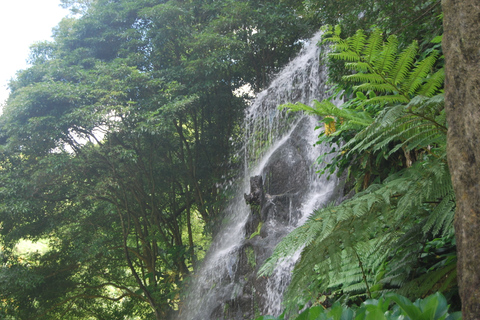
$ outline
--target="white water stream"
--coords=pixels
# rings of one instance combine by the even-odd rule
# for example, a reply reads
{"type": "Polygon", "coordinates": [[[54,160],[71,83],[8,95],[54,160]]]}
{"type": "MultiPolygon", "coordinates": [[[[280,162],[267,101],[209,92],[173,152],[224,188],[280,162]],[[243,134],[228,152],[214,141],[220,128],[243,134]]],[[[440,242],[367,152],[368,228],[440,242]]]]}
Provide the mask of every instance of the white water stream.
{"type": "Polygon", "coordinates": [[[313,165],[317,157],[325,150],[320,146],[314,146],[318,133],[314,130],[318,122],[315,118],[277,110],[280,104],[298,101],[309,104],[315,99],[320,100],[324,98],[326,89],[324,68],[319,65],[320,49],[317,44],[322,34],[318,33],[305,44],[304,50],[282,70],[268,88],[259,94],[246,113],[245,128],[246,132],[244,150],[246,168],[244,178],[234,184],[235,195],[225,212],[226,222],[216,236],[206,257],[192,284],[188,301],[180,310],[178,319],[186,320],[229,319],[250,319],[260,314],[278,315],[281,311],[281,304],[283,293],[290,280],[290,275],[299,254],[284,261],[269,278],[251,285],[253,277],[243,272],[246,264],[241,262],[246,246],[253,246],[257,252],[263,251],[268,256],[284,235],[305,222],[308,216],[315,210],[333,199],[337,181],[333,178],[328,181],[323,178],[319,178],[313,165]],[[245,203],[244,194],[250,193],[249,178],[258,175],[262,175],[267,193],[281,191],[271,198],[283,197],[285,205],[281,208],[279,203],[272,203],[270,214],[265,220],[261,236],[257,236],[251,240],[246,237],[246,225],[251,214],[250,207],[245,203]],[[274,182],[279,173],[283,175],[280,182],[274,182]],[[259,243],[264,247],[259,250],[259,243]]]}

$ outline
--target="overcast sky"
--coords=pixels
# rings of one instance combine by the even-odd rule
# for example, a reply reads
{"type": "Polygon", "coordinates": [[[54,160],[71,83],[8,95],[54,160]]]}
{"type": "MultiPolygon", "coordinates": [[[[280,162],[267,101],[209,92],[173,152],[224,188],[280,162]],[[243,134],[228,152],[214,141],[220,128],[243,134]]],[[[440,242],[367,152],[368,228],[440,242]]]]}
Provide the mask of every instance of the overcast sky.
{"type": "Polygon", "coordinates": [[[0,33],[1,37],[0,54],[0,105],[8,98],[7,82],[14,77],[17,71],[27,67],[26,61],[29,55],[29,46],[34,43],[40,41],[51,40],[52,28],[56,26],[65,15],[69,14],[68,10],[62,9],[59,5],[61,0],[0,0],[0,33]]]}

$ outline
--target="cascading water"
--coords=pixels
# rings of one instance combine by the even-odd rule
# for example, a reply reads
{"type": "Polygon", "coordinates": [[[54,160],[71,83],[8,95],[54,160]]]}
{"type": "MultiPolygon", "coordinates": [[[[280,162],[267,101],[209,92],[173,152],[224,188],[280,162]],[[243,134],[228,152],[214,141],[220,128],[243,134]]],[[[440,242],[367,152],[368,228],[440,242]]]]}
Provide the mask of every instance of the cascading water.
{"type": "Polygon", "coordinates": [[[180,309],[178,319],[187,320],[224,319],[251,319],[260,314],[278,315],[281,311],[281,304],[283,293],[290,280],[290,275],[298,256],[286,259],[269,278],[258,278],[256,272],[283,237],[296,227],[304,223],[310,213],[335,198],[336,179],[328,180],[319,178],[313,166],[315,160],[323,151],[321,146],[313,146],[316,139],[315,128],[317,121],[311,117],[279,110],[278,106],[284,103],[298,101],[309,104],[315,99],[324,99],[326,89],[324,68],[319,64],[320,48],[316,45],[322,35],[318,32],[305,46],[302,52],[283,69],[269,87],[259,94],[246,113],[244,154],[245,158],[245,178],[235,184],[235,195],[225,212],[226,222],[215,238],[204,261],[192,284],[187,303],[180,309]],[[260,186],[261,196],[247,205],[246,201],[250,188],[249,179],[255,176],[254,181],[260,186]]]}

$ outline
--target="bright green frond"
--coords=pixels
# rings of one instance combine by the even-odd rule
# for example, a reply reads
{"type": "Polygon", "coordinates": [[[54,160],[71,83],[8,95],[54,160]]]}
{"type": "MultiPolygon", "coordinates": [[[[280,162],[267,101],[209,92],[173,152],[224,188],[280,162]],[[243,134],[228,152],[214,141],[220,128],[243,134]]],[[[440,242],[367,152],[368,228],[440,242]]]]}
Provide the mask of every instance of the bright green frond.
{"type": "Polygon", "coordinates": [[[386,104],[408,103],[409,101],[405,96],[399,95],[387,95],[383,96],[378,96],[368,100],[368,103],[373,104],[380,103],[385,105],[386,104]]]}
{"type": "Polygon", "coordinates": [[[381,51],[374,57],[373,64],[375,72],[379,74],[388,74],[394,66],[397,54],[398,48],[398,40],[396,36],[393,35],[388,38],[381,51]]]}
{"type": "MultiPolygon", "coordinates": [[[[349,49],[349,46],[347,42],[342,39],[339,38],[338,42],[333,45],[331,45],[331,47],[334,52],[339,51],[345,51],[349,49]]],[[[334,41],[337,39],[332,39],[330,40],[334,41]]]]}
{"type": "Polygon", "coordinates": [[[381,30],[377,28],[372,32],[367,41],[367,43],[362,54],[364,56],[364,60],[368,63],[371,63],[374,58],[378,55],[382,47],[382,32],[381,30]]]}
{"type": "Polygon", "coordinates": [[[418,91],[418,95],[427,96],[425,97],[430,97],[432,96],[439,91],[439,89],[443,87],[443,83],[445,78],[445,73],[444,68],[442,68],[436,72],[430,77],[426,79],[426,83],[424,83],[418,91]]]}
{"type": "Polygon", "coordinates": [[[437,59],[438,53],[434,52],[423,60],[418,62],[414,68],[410,73],[406,81],[402,86],[402,91],[412,95],[416,93],[418,88],[421,86],[425,78],[430,72],[437,59]]]}
{"type": "MultiPolygon", "coordinates": [[[[362,83],[361,85],[355,86],[352,88],[356,91],[360,91],[364,92],[373,91],[379,94],[390,94],[394,92],[395,88],[391,85],[387,83],[362,83]]],[[[379,103],[384,104],[391,103],[391,101],[381,101],[383,100],[387,100],[388,98],[384,99],[383,96],[377,96],[373,98],[365,100],[363,104],[370,103],[379,103]],[[372,99],[376,99],[374,100],[372,102],[372,99]]],[[[403,102],[406,99],[402,99],[403,102]]]]}
{"type": "Polygon", "coordinates": [[[347,75],[349,76],[344,76],[343,79],[352,82],[362,82],[379,84],[383,84],[385,82],[384,81],[380,75],[371,73],[366,73],[368,74],[362,73],[355,73],[357,74],[347,75]]]}
{"type": "Polygon", "coordinates": [[[320,114],[319,114],[318,109],[311,107],[302,103],[294,103],[296,104],[291,103],[287,103],[287,104],[282,105],[278,108],[281,110],[286,109],[288,109],[289,112],[292,111],[296,112],[301,111],[302,111],[308,114],[313,115],[322,115],[320,114]]]}
{"type": "Polygon", "coordinates": [[[397,85],[401,83],[406,78],[414,63],[418,48],[418,42],[414,41],[400,54],[396,60],[395,65],[390,74],[389,79],[393,84],[397,85]]]}
{"type": "Polygon", "coordinates": [[[369,63],[365,62],[357,61],[359,62],[349,62],[345,63],[345,67],[350,70],[361,72],[365,72],[364,73],[371,71],[371,67],[369,63]]]}
{"type": "Polygon", "coordinates": [[[337,53],[333,53],[329,54],[330,57],[334,59],[348,61],[352,62],[355,61],[360,61],[361,57],[355,52],[351,51],[344,51],[337,53]]]}
{"type": "Polygon", "coordinates": [[[347,41],[351,50],[359,55],[362,53],[364,48],[366,44],[366,40],[367,38],[363,30],[359,29],[355,34],[354,36],[350,37],[347,41]]]}
{"type": "Polygon", "coordinates": [[[340,36],[341,32],[341,27],[340,25],[336,25],[334,28],[334,33],[336,36],[340,36]]]}

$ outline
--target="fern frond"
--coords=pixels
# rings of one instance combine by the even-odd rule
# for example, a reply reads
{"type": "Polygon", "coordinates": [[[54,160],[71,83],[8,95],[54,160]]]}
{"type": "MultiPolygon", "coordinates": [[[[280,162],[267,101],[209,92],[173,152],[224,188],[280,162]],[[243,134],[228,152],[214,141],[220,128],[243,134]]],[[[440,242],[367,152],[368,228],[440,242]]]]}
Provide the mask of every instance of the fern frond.
{"type": "Polygon", "coordinates": [[[450,193],[442,199],[432,212],[426,221],[423,227],[422,231],[425,233],[432,231],[432,234],[435,236],[439,234],[441,230],[448,230],[453,221],[455,208],[455,195],[452,188],[450,193]]]}
{"type": "Polygon", "coordinates": [[[445,114],[444,109],[444,94],[439,94],[430,98],[421,96],[417,96],[412,99],[406,107],[407,112],[413,116],[415,116],[422,120],[427,122],[436,127],[445,134],[447,131],[445,114]]]}
{"type": "Polygon", "coordinates": [[[279,108],[282,109],[288,108],[290,112],[291,111],[303,111],[308,114],[315,115],[322,117],[334,117],[343,121],[349,123],[341,126],[345,127],[352,124],[356,126],[364,127],[370,125],[373,121],[369,114],[365,112],[355,112],[352,110],[344,109],[340,108],[328,100],[318,101],[314,99],[314,107],[309,106],[298,102],[294,104],[288,103],[280,106],[279,108]]]}
{"type": "Polygon", "coordinates": [[[433,96],[434,94],[438,92],[439,88],[443,87],[443,83],[445,78],[445,73],[444,68],[442,68],[436,72],[429,78],[427,78],[426,83],[424,83],[418,91],[418,95],[429,97],[433,96]]]}
{"type": "MultiPolygon", "coordinates": [[[[431,98],[416,98],[410,102],[407,106],[402,105],[398,105],[387,108],[377,117],[376,121],[361,131],[342,147],[345,150],[349,150],[349,154],[353,154],[357,152],[363,152],[369,150],[375,152],[387,147],[391,142],[396,144],[386,154],[387,158],[402,148],[406,148],[407,151],[420,148],[426,148],[433,145],[440,145],[445,143],[445,129],[442,124],[435,121],[435,114],[440,113],[443,108],[443,96],[436,96],[431,98]]],[[[397,98],[403,96],[393,96],[391,104],[401,102],[403,98],[397,98]]],[[[378,101],[384,101],[383,98],[378,101]]],[[[385,96],[387,100],[389,96],[385,96]]]]}
{"type": "Polygon", "coordinates": [[[384,45],[381,51],[374,59],[372,64],[373,64],[375,72],[379,74],[388,74],[394,66],[397,54],[398,48],[398,40],[396,36],[392,35],[393,36],[388,37],[387,41],[384,45]]]}
{"type": "MultiPolygon", "coordinates": [[[[372,90],[377,93],[382,94],[389,94],[395,91],[396,88],[392,87],[389,83],[377,83],[379,84],[371,83],[364,83],[354,87],[354,91],[361,91],[366,92],[372,90]]],[[[383,99],[384,95],[380,95],[373,98],[365,100],[363,104],[375,103],[379,103],[383,105],[393,102],[386,100],[390,98],[384,98],[383,99]]],[[[394,96],[398,96],[398,100],[405,104],[409,100],[405,97],[397,94],[394,95],[390,95],[390,97],[394,96]]]]}
{"type": "Polygon", "coordinates": [[[341,27],[340,25],[336,25],[334,28],[334,33],[336,36],[340,36],[341,32],[341,27]]]}
{"type": "MultiPolygon", "coordinates": [[[[426,148],[429,146],[446,142],[445,135],[441,132],[435,127],[430,124],[423,123],[415,127],[410,129],[403,132],[403,136],[409,135],[408,136],[401,145],[405,148],[406,151],[411,151],[417,149],[426,148]]],[[[393,155],[393,152],[389,153],[393,155]]]]}
{"type": "MultiPolygon", "coordinates": [[[[332,43],[334,44],[342,42],[346,42],[340,37],[341,33],[341,26],[337,25],[333,27],[331,25],[323,26],[324,32],[322,39],[322,44],[328,43],[332,43]]],[[[334,45],[332,45],[333,49],[334,45]]]]}
{"type": "Polygon", "coordinates": [[[416,113],[420,113],[424,114],[428,113],[433,114],[439,114],[444,108],[444,93],[438,94],[432,97],[421,96],[417,96],[411,99],[410,103],[407,105],[407,109],[412,111],[416,113]]]}
{"type": "Polygon", "coordinates": [[[280,110],[287,109],[288,109],[288,112],[292,111],[295,112],[302,111],[306,113],[307,114],[314,115],[318,115],[318,109],[312,107],[299,102],[294,104],[292,103],[290,103],[284,104],[280,106],[279,107],[280,110]]]}
{"type": "Polygon", "coordinates": [[[405,79],[412,67],[414,63],[418,48],[418,42],[414,41],[402,52],[396,60],[395,65],[391,72],[389,76],[389,80],[395,85],[399,84],[405,79]]]}
{"type": "Polygon", "coordinates": [[[441,268],[427,273],[411,281],[404,283],[401,288],[397,291],[399,295],[403,295],[412,299],[430,294],[434,288],[445,281],[451,282],[455,279],[447,276],[452,273],[456,276],[456,264],[451,264],[441,268]]]}
{"type": "Polygon", "coordinates": [[[380,75],[371,73],[356,73],[358,74],[354,74],[342,77],[344,80],[352,82],[366,82],[369,84],[384,84],[384,80],[380,75]]]}
{"type": "Polygon", "coordinates": [[[359,29],[355,34],[355,35],[346,40],[349,45],[350,49],[351,50],[359,55],[361,55],[366,44],[366,40],[367,38],[363,30],[359,29]]]}
{"type": "Polygon", "coordinates": [[[364,56],[364,60],[368,63],[371,63],[373,60],[379,53],[382,47],[382,31],[378,28],[377,28],[373,30],[373,31],[370,35],[367,41],[366,45],[362,54],[364,56]]]}
{"type": "Polygon", "coordinates": [[[301,260],[295,270],[290,291],[298,293],[299,286],[307,286],[311,279],[307,276],[311,270],[322,270],[322,274],[315,274],[316,278],[321,279],[318,290],[327,290],[336,287],[349,293],[360,293],[364,279],[359,277],[355,270],[359,264],[352,257],[351,248],[360,255],[365,268],[371,275],[387,260],[394,248],[404,249],[407,242],[409,250],[404,250],[405,255],[400,255],[399,263],[403,266],[393,270],[384,280],[393,285],[403,285],[410,269],[406,266],[416,263],[417,259],[412,243],[420,243],[418,237],[424,237],[428,231],[420,232],[425,223],[419,224],[418,218],[427,219],[429,227],[440,230],[446,227],[445,222],[449,221],[453,211],[448,199],[431,212],[439,217],[435,218],[430,217],[422,204],[444,196],[452,191],[447,167],[438,161],[425,166],[417,164],[392,177],[381,185],[375,185],[336,207],[330,207],[319,211],[307,222],[309,230],[316,229],[316,235],[303,250],[301,260]],[[414,231],[407,237],[406,229],[414,231]],[[402,235],[405,235],[405,242],[401,242],[402,235]],[[416,225],[421,229],[411,228],[416,225]],[[315,224],[322,225],[314,228],[315,224]],[[340,287],[341,282],[346,286],[340,287]],[[389,227],[385,228],[386,223],[389,227]]]}
{"type": "Polygon", "coordinates": [[[370,64],[366,62],[359,61],[357,62],[347,62],[345,63],[345,67],[350,70],[351,70],[364,73],[371,71],[371,66],[370,64]]]}
{"type": "Polygon", "coordinates": [[[421,61],[418,62],[414,68],[410,73],[406,81],[402,86],[402,91],[412,95],[416,93],[418,88],[420,87],[423,82],[425,77],[428,75],[437,59],[438,53],[434,52],[421,61]]]}
{"type": "MultiPolygon", "coordinates": [[[[356,52],[350,51],[340,51],[342,52],[338,52],[330,53],[329,56],[330,57],[334,59],[347,61],[354,62],[359,61],[362,59],[361,58],[356,52]]],[[[337,45],[336,49],[342,49],[337,45]]]]}

